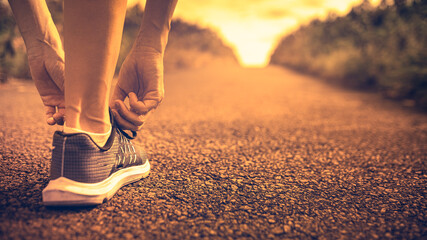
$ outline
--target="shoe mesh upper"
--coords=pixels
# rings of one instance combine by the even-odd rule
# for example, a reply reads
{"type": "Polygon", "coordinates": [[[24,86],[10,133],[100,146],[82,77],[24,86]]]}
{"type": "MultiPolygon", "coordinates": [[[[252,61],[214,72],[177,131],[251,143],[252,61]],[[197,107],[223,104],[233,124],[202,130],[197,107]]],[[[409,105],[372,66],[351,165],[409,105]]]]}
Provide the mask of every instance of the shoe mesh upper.
{"type": "Polygon", "coordinates": [[[123,134],[118,128],[113,127],[112,131],[115,131],[113,143],[109,148],[104,150],[97,146],[88,135],[83,133],[73,134],[65,134],[59,131],[55,132],[53,139],[53,146],[51,168],[51,181],[62,176],[75,181],[85,183],[96,183],[104,180],[115,172],[128,167],[143,165],[147,160],[145,152],[139,147],[132,144],[128,137],[123,134]]]}

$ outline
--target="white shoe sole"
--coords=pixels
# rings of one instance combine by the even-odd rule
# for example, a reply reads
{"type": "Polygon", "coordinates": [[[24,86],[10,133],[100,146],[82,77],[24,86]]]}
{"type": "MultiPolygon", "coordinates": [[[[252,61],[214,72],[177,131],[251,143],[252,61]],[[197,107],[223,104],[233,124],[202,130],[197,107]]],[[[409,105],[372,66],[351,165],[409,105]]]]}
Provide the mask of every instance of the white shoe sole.
{"type": "Polygon", "coordinates": [[[131,167],[120,170],[116,172],[106,179],[101,182],[95,183],[83,183],[74,181],[64,177],[60,177],[54,180],[50,181],[42,193],[43,203],[44,205],[53,206],[73,206],[98,205],[111,199],[120,188],[125,185],[139,180],[148,176],[150,171],[150,165],[148,159],[144,165],[131,167]]]}

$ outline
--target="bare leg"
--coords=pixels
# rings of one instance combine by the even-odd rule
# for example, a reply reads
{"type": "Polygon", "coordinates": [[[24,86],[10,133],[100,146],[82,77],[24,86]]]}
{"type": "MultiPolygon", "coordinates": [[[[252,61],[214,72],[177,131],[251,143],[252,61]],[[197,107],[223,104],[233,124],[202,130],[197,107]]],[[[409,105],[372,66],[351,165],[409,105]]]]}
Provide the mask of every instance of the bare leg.
{"type": "Polygon", "coordinates": [[[108,99],[110,91],[111,82],[113,75],[119,52],[126,9],[126,0],[65,0],[64,7],[64,24],[65,68],[65,89],[66,127],[77,129],[93,133],[107,133],[111,128],[108,109],[108,99]]]}

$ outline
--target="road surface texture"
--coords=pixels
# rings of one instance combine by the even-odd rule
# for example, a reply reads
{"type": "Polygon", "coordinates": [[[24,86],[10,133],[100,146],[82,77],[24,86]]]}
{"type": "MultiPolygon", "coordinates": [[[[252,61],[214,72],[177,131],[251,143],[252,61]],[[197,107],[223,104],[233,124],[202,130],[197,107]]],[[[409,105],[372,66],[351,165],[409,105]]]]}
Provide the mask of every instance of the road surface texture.
{"type": "Polygon", "coordinates": [[[210,67],[205,69],[170,72],[166,76],[166,98],[138,135],[137,142],[145,146],[152,164],[152,171],[148,178],[122,188],[111,201],[99,206],[90,208],[48,208],[41,204],[41,191],[48,184],[51,140],[55,128],[45,125],[41,102],[31,82],[13,81],[0,87],[0,238],[57,239],[73,238],[90,239],[200,239],[389,239],[427,239],[426,167],[427,143],[427,116],[385,100],[374,94],[345,90],[328,85],[316,79],[275,67],[260,69],[244,69],[233,67],[210,67]]]}

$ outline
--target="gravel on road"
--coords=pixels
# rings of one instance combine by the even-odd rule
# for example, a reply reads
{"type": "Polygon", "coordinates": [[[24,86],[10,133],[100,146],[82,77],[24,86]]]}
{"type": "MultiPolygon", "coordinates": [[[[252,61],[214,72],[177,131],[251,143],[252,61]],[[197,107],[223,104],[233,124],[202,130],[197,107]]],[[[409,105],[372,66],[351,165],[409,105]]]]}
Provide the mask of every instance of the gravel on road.
{"type": "Polygon", "coordinates": [[[0,239],[61,239],[70,238],[93,239],[201,239],[427,239],[426,163],[427,149],[427,116],[370,93],[362,93],[330,86],[316,79],[279,68],[251,69],[213,66],[196,70],[184,70],[167,73],[165,78],[166,94],[164,102],[153,114],[136,139],[147,151],[153,168],[148,178],[122,188],[113,199],[102,205],[90,208],[48,208],[41,204],[41,191],[48,184],[52,134],[57,128],[44,124],[43,108],[35,88],[31,82],[13,81],[0,87],[0,239]]]}

